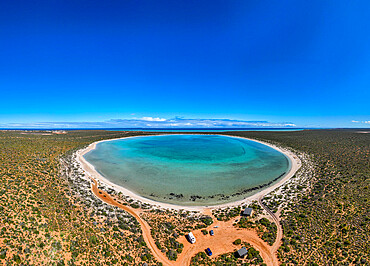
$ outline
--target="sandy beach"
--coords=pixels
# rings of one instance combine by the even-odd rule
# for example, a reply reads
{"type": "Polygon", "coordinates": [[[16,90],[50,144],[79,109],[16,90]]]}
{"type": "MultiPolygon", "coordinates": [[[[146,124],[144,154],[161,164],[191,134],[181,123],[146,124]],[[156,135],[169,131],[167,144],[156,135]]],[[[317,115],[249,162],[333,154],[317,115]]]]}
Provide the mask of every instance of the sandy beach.
{"type": "MultiPolygon", "coordinates": [[[[206,209],[213,209],[237,206],[241,204],[248,203],[258,199],[264,195],[274,190],[283,184],[291,178],[301,166],[301,161],[294,153],[279,147],[272,145],[268,143],[248,138],[243,138],[266,145],[282,153],[289,158],[291,165],[290,171],[283,176],[279,181],[252,195],[245,198],[245,199],[233,202],[223,204],[207,206],[191,206],[177,205],[168,203],[164,203],[156,201],[140,196],[125,188],[117,185],[111,182],[96,171],[95,167],[85,160],[84,155],[95,148],[98,143],[102,142],[111,141],[119,139],[134,138],[139,136],[135,136],[133,137],[128,137],[98,141],[91,144],[87,147],[76,152],[76,157],[78,162],[87,175],[98,181],[99,184],[107,186],[135,200],[152,205],[154,207],[178,210],[180,209],[192,211],[203,211],[206,209]]],[[[208,134],[211,135],[218,135],[216,134],[208,134]]],[[[228,136],[232,137],[236,136],[228,136]]],[[[229,135],[222,135],[227,136],[229,135]]]]}

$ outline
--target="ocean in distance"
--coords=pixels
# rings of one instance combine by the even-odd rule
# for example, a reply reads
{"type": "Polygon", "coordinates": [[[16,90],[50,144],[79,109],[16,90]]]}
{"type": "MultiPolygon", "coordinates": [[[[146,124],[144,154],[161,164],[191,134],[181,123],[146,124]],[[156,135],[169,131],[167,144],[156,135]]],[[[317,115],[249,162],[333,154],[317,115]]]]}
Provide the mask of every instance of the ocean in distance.
{"type": "Polygon", "coordinates": [[[85,159],[94,166],[99,173],[112,182],[125,188],[139,195],[156,201],[189,206],[213,205],[240,200],[275,182],[290,170],[290,161],[285,155],[274,149],[263,144],[245,139],[218,135],[160,135],[158,136],[149,136],[137,137],[101,142],[97,144],[95,149],[84,155],[85,159]]]}
{"type": "Polygon", "coordinates": [[[133,131],[154,132],[180,132],[178,133],[185,132],[222,132],[243,131],[287,131],[285,132],[294,131],[301,131],[305,129],[301,128],[118,128],[116,129],[107,129],[105,130],[116,131],[133,131]]]}
{"type": "Polygon", "coordinates": [[[132,131],[155,132],[220,132],[243,131],[284,131],[288,132],[293,131],[299,131],[313,129],[320,129],[318,128],[260,128],[202,128],[107,128],[103,127],[85,128],[67,128],[63,127],[59,128],[60,127],[47,128],[27,127],[25,128],[0,128],[0,130],[13,131],[45,131],[62,130],[66,131],[89,130],[95,130],[118,131],[132,131]]]}

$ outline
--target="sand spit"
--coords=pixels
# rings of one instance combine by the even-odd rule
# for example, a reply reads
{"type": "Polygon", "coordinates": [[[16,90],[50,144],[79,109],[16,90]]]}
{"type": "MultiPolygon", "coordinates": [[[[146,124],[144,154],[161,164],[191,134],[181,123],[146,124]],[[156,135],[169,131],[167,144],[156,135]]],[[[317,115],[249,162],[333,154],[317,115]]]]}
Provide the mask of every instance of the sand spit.
{"type": "MultiPolygon", "coordinates": [[[[243,204],[249,203],[257,200],[264,195],[274,190],[282,185],[291,178],[302,165],[300,159],[291,151],[276,146],[269,143],[247,138],[243,138],[266,145],[286,155],[289,159],[291,163],[290,171],[283,176],[278,182],[242,200],[218,205],[206,206],[191,206],[177,205],[168,203],[164,203],[156,201],[140,196],[125,188],[117,185],[111,182],[96,171],[95,167],[85,160],[84,155],[95,148],[98,143],[106,141],[112,141],[118,139],[113,139],[94,142],[87,147],[76,152],[76,157],[81,167],[89,176],[98,181],[99,184],[107,186],[135,200],[152,205],[154,207],[167,209],[197,211],[203,211],[206,209],[214,209],[237,206],[243,204]]],[[[136,136],[132,137],[117,138],[119,139],[134,138],[140,136],[136,136]]],[[[218,135],[216,134],[206,134],[209,135],[218,135]]],[[[164,133],[159,135],[165,135],[164,133]]],[[[232,137],[236,136],[228,136],[232,137]]],[[[229,135],[222,135],[225,136],[229,135]]]]}

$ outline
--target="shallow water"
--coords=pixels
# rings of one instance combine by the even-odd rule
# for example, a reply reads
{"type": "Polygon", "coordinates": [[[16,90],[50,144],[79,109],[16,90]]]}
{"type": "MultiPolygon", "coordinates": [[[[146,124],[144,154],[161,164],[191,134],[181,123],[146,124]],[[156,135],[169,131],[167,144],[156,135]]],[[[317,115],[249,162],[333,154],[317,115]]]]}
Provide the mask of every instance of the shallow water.
{"type": "Polygon", "coordinates": [[[245,139],[214,135],[164,135],[162,136],[147,136],[123,139],[98,143],[95,149],[84,155],[86,160],[95,166],[96,170],[112,182],[128,189],[139,195],[158,201],[184,205],[212,205],[239,200],[255,193],[263,187],[269,185],[289,170],[291,164],[285,155],[265,145],[245,139]]]}

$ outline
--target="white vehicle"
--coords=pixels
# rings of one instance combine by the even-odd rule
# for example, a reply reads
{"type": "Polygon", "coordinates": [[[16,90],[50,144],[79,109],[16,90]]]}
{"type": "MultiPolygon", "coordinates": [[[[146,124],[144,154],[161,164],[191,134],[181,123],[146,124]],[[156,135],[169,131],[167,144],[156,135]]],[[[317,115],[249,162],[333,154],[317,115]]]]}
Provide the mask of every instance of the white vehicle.
{"type": "Polygon", "coordinates": [[[192,233],[191,231],[187,236],[188,239],[190,243],[194,244],[196,241],[196,240],[193,234],[192,233]]]}

